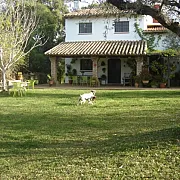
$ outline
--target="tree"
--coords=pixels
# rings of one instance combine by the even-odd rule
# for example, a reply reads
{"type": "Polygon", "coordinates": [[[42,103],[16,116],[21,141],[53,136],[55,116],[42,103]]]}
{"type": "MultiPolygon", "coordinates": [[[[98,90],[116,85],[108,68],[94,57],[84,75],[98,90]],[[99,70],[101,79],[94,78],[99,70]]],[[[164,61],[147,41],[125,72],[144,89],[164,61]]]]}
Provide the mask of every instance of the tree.
{"type": "MultiPolygon", "coordinates": [[[[50,62],[49,57],[44,54],[44,52],[58,44],[60,42],[64,41],[65,34],[64,33],[64,23],[63,14],[68,11],[63,2],[63,0],[38,0],[37,7],[38,5],[37,12],[37,17],[39,18],[39,22],[35,31],[34,34],[38,34],[43,31],[44,39],[43,37],[42,42],[47,41],[46,44],[40,47],[37,47],[31,51],[27,59],[28,63],[27,69],[23,69],[24,73],[28,68],[28,72],[32,72],[36,74],[40,74],[44,75],[50,73],[50,62]]],[[[39,79],[41,83],[46,83],[44,82],[47,80],[43,78],[43,81],[39,79]]],[[[28,45],[31,47],[31,44],[28,45]]]]}
{"type": "Polygon", "coordinates": [[[123,10],[135,10],[133,11],[140,15],[149,15],[155,19],[162,25],[166,28],[168,29],[179,36],[180,38],[180,28],[179,24],[180,18],[180,1],[178,0],[156,0],[158,1],[152,0],[135,0],[137,1],[131,0],[105,0],[109,3],[117,7],[118,9],[123,10]],[[157,5],[158,3],[158,7],[157,5]]]}
{"type": "Polygon", "coordinates": [[[165,36],[167,37],[163,40],[163,44],[165,48],[166,49],[170,49],[170,48],[178,51],[179,49],[180,51],[180,37],[173,33],[169,31],[169,33],[165,36]]]}
{"type": "Polygon", "coordinates": [[[32,0],[30,3],[29,0],[20,0],[22,1],[16,0],[17,1],[11,0],[3,0],[5,1],[1,1],[0,8],[0,50],[1,48],[0,55],[0,69],[2,73],[2,82],[3,90],[7,90],[6,76],[7,71],[16,63],[25,56],[36,47],[39,46],[43,45],[41,40],[42,38],[41,34],[36,34],[33,38],[33,42],[31,46],[28,50],[26,49],[30,38],[37,26],[38,20],[36,16],[36,0],[32,0]]]}

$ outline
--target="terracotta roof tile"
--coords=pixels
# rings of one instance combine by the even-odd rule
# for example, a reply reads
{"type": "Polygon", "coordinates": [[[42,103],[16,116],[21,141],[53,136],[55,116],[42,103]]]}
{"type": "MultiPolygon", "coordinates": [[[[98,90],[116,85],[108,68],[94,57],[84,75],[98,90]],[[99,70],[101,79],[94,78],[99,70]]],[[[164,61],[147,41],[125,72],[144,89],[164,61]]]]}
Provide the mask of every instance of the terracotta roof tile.
{"type": "Polygon", "coordinates": [[[51,49],[45,52],[46,55],[53,56],[69,57],[78,56],[117,56],[121,55],[122,56],[129,55],[136,56],[141,55],[145,55],[146,53],[147,46],[146,41],[80,41],[76,42],[63,42],[51,49]]]}
{"type": "Polygon", "coordinates": [[[160,25],[156,26],[157,25],[148,25],[146,30],[144,30],[145,33],[149,33],[160,32],[167,32],[167,29],[164,27],[160,25]]]}
{"type": "Polygon", "coordinates": [[[120,10],[118,8],[114,7],[108,7],[104,8],[100,7],[98,8],[86,9],[82,9],[70,12],[70,13],[64,15],[65,18],[79,17],[84,16],[99,16],[114,15],[127,15],[127,11],[129,15],[134,13],[132,12],[134,11],[130,11],[120,10]]]}

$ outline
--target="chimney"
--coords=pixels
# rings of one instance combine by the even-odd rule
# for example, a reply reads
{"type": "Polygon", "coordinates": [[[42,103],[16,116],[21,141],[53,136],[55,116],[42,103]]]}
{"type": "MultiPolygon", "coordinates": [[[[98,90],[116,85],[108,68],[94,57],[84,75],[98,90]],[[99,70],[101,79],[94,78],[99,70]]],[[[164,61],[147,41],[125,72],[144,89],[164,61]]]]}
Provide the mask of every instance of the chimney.
{"type": "Polygon", "coordinates": [[[77,10],[79,9],[79,0],[74,0],[74,9],[77,10]]]}
{"type": "MultiPolygon", "coordinates": [[[[160,5],[159,4],[155,4],[154,7],[155,9],[159,9],[160,5]]],[[[160,23],[155,19],[153,18],[153,23],[160,23]]]]}

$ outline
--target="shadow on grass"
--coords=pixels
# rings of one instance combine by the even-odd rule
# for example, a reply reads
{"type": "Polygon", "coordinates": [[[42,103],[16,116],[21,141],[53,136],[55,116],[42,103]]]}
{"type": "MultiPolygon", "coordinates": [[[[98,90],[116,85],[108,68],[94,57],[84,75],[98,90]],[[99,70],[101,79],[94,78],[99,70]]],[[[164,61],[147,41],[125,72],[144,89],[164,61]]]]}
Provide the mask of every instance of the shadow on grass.
{"type": "MultiPolygon", "coordinates": [[[[122,98],[120,99],[127,98],[174,98],[180,96],[180,91],[174,90],[176,91],[170,90],[172,91],[158,91],[148,90],[150,91],[144,90],[97,90],[96,94],[97,98],[110,99],[117,99],[122,98]]],[[[81,94],[89,92],[88,90],[62,90],[56,89],[50,90],[52,89],[49,89],[45,90],[28,90],[26,96],[29,97],[48,98],[78,98],[80,94],[81,94]]],[[[13,97],[7,94],[9,93],[2,93],[1,91],[0,96],[1,97],[13,97]]],[[[23,97],[18,97],[21,98],[23,97]]]]}
{"type": "Polygon", "coordinates": [[[33,136],[25,136],[20,140],[16,137],[9,135],[2,135],[2,138],[7,139],[5,142],[0,142],[0,147],[7,150],[5,151],[7,152],[1,153],[1,157],[8,157],[12,155],[12,154],[16,155],[29,154],[33,154],[33,149],[36,150],[34,153],[38,154],[46,154],[46,153],[50,154],[56,151],[61,155],[69,156],[69,158],[76,156],[80,154],[84,156],[102,156],[110,154],[115,154],[119,152],[124,152],[135,151],[141,149],[157,148],[158,146],[162,148],[168,145],[172,145],[173,144],[178,145],[180,137],[180,128],[176,127],[176,128],[163,129],[158,131],[152,131],[147,133],[143,133],[132,135],[117,135],[119,134],[110,135],[104,140],[62,140],[56,140],[56,142],[47,140],[46,142],[35,140],[34,141],[33,136]]]}
{"type": "MultiPolygon", "coordinates": [[[[141,90],[137,91],[133,90],[126,90],[128,91],[122,90],[101,90],[97,90],[96,94],[97,98],[109,99],[128,98],[172,98],[179,97],[180,95],[180,91],[158,91],[145,91],[141,90]]],[[[53,90],[55,91],[42,92],[44,91],[38,92],[33,92],[27,93],[27,96],[31,97],[48,98],[70,98],[79,97],[79,95],[85,93],[90,92],[86,90],[71,90],[67,91],[63,90],[53,90]],[[75,93],[72,93],[73,92],[75,93]]]]}
{"type": "Polygon", "coordinates": [[[131,90],[126,91],[115,91],[111,92],[110,90],[110,92],[104,91],[101,95],[100,93],[101,97],[106,98],[116,99],[117,98],[172,98],[179,97],[180,95],[180,91],[145,91],[141,90],[137,91],[133,90],[131,90]]]}

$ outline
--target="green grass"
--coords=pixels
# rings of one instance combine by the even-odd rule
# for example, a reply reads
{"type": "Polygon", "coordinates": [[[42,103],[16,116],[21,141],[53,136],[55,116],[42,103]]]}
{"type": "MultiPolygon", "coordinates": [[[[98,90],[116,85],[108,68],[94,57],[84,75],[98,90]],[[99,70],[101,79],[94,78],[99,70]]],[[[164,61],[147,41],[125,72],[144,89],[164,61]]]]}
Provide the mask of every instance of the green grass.
{"type": "Polygon", "coordinates": [[[89,92],[86,90],[71,90],[49,89],[37,89],[35,90],[29,90],[26,97],[11,97],[0,94],[0,129],[1,133],[0,140],[0,179],[4,180],[27,179],[49,180],[50,179],[83,179],[87,180],[102,179],[168,179],[180,179],[180,175],[179,171],[180,167],[180,105],[180,90],[159,90],[155,91],[141,90],[97,90],[97,99],[95,105],[87,105],[77,106],[78,95],[84,92],[89,92]]]}

